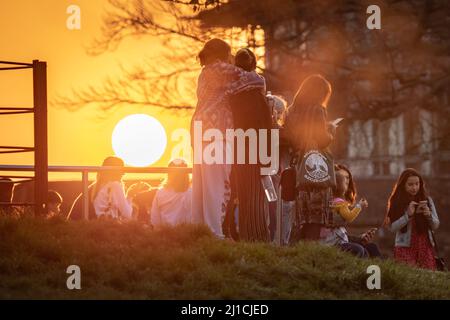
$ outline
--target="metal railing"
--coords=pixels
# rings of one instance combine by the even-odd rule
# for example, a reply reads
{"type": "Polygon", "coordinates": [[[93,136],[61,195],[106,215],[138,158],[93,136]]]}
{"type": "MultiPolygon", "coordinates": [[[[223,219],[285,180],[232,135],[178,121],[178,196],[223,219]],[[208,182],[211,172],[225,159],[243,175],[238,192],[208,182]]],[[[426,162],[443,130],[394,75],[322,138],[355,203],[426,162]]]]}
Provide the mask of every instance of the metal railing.
{"type": "MultiPolygon", "coordinates": [[[[111,170],[120,171],[124,173],[133,173],[156,174],[161,174],[178,171],[190,173],[192,172],[192,168],[164,167],[126,167],[104,166],[48,166],[48,172],[77,172],[81,173],[82,189],[83,217],[88,220],[89,214],[89,205],[88,190],[89,182],[88,175],[90,172],[109,171],[111,170]]],[[[35,170],[34,166],[28,165],[0,165],[0,172],[4,171],[13,172],[32,172],[35,170]]],[[[31,205],[26,203],[15,203],[13,202],[9,205],[31,205]]],[[[8,177],[12,177],[23,178],[23,176],[13,176],[9,175],[8,177]]],[[[48,193],[46,189],[44,193],[48,193]]]]}
{"type": "MultiPolygon", "coordinates": [[[[27,114],[33,114],[33,126],[34,146],[0,146],[0,154],[4,154],[34,152],[34,165],[33,169],[28,171],[34,171],[34,177],[5,176],[5,178],[22,178],[22,180],[33,181],[35,185],[34,194],[34,200],[35,212],[38,214],[43,214],[47,197],[48,181],[48,173],[47,169],[48,165],[47,115],[47,85],[46,62],[33,59],[32,63],[27,63],[7,61],[0,61],[0,72],[1,71],[24,69],[32,69],[33,73],[33,107],[14,107],[8,106],[4,107],[0,106],[0,115],[27,114]],[[5,67],[1,66],[2,65],[8,65],[5,67]]],[[[26,205],[32,205],[31,203],[26,205]]]]}

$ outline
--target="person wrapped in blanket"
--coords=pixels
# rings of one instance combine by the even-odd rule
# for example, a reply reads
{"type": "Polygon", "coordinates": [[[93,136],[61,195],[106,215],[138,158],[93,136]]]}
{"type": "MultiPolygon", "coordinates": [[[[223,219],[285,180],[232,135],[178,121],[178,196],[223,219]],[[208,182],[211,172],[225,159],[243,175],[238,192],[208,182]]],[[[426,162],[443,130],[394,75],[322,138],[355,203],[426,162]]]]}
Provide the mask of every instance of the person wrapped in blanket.
{"type": "Polygon", "coordinates": [[[232,64],[231,47],[221,39],[212,39],[207,41],[198,56],[202,69],[198,79],[197,90],[198,102],[191,123],[191,142],[194,152],[194,162],[192,176],[192,222],[196,224],[206,224],[217,238],[224,239],[223,226],[227,205],[231,195],[230,180],[231,164],[227,163],[225,158],[227,154],[231,154],[232,142],[227,140],[226,129],[233,129],[233,118],[230,106],[230,96],[251,90],[265,91],[265,80],[254,71],[249,72],[232,64]],[[214,159],[203,159],[204,154],[211,154],[211,150],[215,151],[214,159]],[[210,141],[203,141],[203,132],[210,133],[210,141]]]}
{"type": "Polygon", "coordinates": [[[355,220],[359,215],[363,209],[368,207],[367,199],[361,198],[357,204],[353,206],[356,198],[356,186],[350,171],[345,165],[335,164],[336,182],[336,187],[333,191],[332,209],[334,222],[336,227],[332,228],[322,228],[320,238],[322,243],[329,245],[336,245],[341,249],[354,255],[360,257],[380,257],[381,255],[376,244],[372,243],[371,241],[376,232],[376,228],[371,229],[359,236],[349,236],[345,226],[355,220]]]}

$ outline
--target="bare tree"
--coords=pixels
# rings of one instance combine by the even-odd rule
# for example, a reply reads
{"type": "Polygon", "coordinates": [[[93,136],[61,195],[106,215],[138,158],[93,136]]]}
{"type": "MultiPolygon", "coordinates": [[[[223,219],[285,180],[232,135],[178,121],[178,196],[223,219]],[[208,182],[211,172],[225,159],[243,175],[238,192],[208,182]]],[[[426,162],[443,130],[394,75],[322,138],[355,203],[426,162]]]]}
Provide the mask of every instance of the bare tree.
{"type": "Polygon", "coordinates": [[[205,41],[214,36],[222,37],[225,30],[202,31],[198,22],[192,19],[191,15],[198,11],[205,10],[222,2],[218,0],[194,1],[164,0],[166,1],[144,0],[127,1],[121,0],[109,0],[110,9],[106,12],[102,28],[102,36],[94,41],[87,50],[89,54],[96,55],[115,50],[123,40],[129,37],[157,37],[166,49],[163,54],[131,69],[121,68],[122,74],[120,78],[108,77],[101,86],[90,86],[81,90],[74,90],[72,96],[58,96],[53,104],[70,110],[74,110],[91,105],[99,106],[101,111],[107,112],[121,105],[139,105],[155,107],[177,112],[193,110],[195,98],[195,79],[201,68],[195,56],[205,41]]]}
{"type": "Polygon", "coordinates": [[[312,71],[320,71],[330,77],[335,85],[336,99],[336,112],[346,115],[348,120],[388,119],[396,116],[413,107],[422,108],[448,116],[450,112],[447,104],[442,103],[442,99],[448,99],[450,68],[448,58],[450,42],[448,28],[450,17],[450,4],[445,0],[386,0],[382,6],[382,30],[368,30],[365,25],[367,16],[365,12],[368,3],[349,0],[334,1],[252,0],[167,0],[163,1],[147,0],[126,1],[122,0],[109,0],[110,6],[103,23],[102,36],[94,41],[88,52],[92,54],[100,54],[108,50],[114,50],[127,37],[147,36],[159,38],[167,49],[164,55],[142,66],[123,71],[121,79],[108,79],[102,88],[90,87],[81,91],[75,91],[73,96],[60,98],[56,103],[72,110],[94,102],[105,111],[115,107],[122,103],[144,105],[174,110],[188,110],[193,107],[195,99],[194,82],[199,67],[195,57],[204,42],[213,36],[229,38],[227,31],[233,24],[236,16],[242,17],[239,26],[262,24],[272,56],[276,54],[282,56],[282,64],[271,63],[269,56],[266,68],[262,70],[275,90],[294,92],[302,76],[312,71]],[[284,32],[277,32],[281,28],[286,27],[284,32]]]}

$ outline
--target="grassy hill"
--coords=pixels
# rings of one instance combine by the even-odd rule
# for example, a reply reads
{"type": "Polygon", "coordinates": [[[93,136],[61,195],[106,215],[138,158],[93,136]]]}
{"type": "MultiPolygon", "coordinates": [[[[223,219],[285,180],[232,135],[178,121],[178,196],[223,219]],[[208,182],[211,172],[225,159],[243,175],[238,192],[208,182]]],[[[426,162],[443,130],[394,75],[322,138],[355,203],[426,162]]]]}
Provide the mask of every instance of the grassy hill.
{"type": "Polygon", "coordinates": [[[293,247],[279,248],[269,244],[236,243],[216,240],[205,227],[187,226],[153,231],[135,223],[118,224],[112,221],[79,222],[67,222],[58,219],[48,220],[29,218],[18,219],[0,218],[0,298],[119,299],[425,299],[450,298],[450,274],[413,269],[390,261],[360,260],[334,249],[310,243],[301,243],[293,247]],[[81,290],[67,290],[66,285],[66,267],[74,264],[81,267],[81,290]],[[381,290],[368,290],[366,286],[367,275],[366,270],[372,263],[381,267],[381,290]]]}

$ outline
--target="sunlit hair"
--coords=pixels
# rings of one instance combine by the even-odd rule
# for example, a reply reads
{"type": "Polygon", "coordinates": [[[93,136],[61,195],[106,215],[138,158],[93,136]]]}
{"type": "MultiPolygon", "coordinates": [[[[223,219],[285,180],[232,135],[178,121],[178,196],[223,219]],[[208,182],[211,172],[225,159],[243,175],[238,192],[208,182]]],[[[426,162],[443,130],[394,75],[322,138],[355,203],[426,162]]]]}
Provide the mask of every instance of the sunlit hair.
{"type": "Polygon", "coordinates": [[[350,171],[345,165],[341,164],[336,164],[335,167],[337,182],[336,186],[333,191],[334,192],[334,196],[338,196],[344,193],[344,197],[346,201],[350,203],[352,206],[355,202],[356,196],[357,194],[356,185],[353,179],[353,177],[350,171]],[[346,191],[344,192],[340,189],[341,187],[339,179],[337,173],[339,170],[343,170],[347,172],[349,176],[349,181],[348,186],[346,191]]]}
{"type": "MultiPolygon", "coordinates": [[[[428,196],[423,179],[419,172],[412,168],[406,168],[401,174],[393,188],[393,190],[389,198],[384,222],[385,226],[390,221],[391,223],[399,219],[405,212],[410,202],[415,201],[417,202],[427,200],[428,196]],[[406,190],[406,183],[409,177],[418,177],[419,179],[420,187],[418,193],[414,196],[410,195],[406,190]]],[[[416,224],[420,232],[426,229],[427,223],[423,215],[417,215],[416,224]],[[419,218],[423,217],[423,219],[419,218]]],[[[407,231],[406,226],[400,231],[405,232],[407,231]]]]}
{"type": "Polygon", "coordinates": [[[244,48],[238,50],[235,56],[235,64],[238,68],[239,67],[248,72],[255,71],[257,63],[255,54],[249,49],[248,48],[244,48]]]}
{"type": "Polygon", "coordinates": [[[201,51],[199,52],[198,57],[201,66],[205,66],[213,63],[217,61],[230,62],[228,61],[231,51],[231,46],[221,39],[214,38],[205,43],[201,51]]]}
{"type": "Polygon", "coordinates": [[[108,156],[103,162],[102,166],[106,166],[117,167],[117,169],[106,170],[104,171],[99,171],[97,174],[96,181],[94,185],[91,200],[93,201],[100,190],[103,186],[109,182],[116,181],[122,181],[123,171],[121,170],[124,166],[124,162],[121,158],[113,156],[108,156]]]}
{"type": "Polygon", "coordinates": [[[322,75],[318,74],[314,74],[309,76],[303,81],[298,90],[293,100],[292,105],[298,108],[305,106],[320,105],[326,108],[332,93],[332,88],[330,82],[323,77],[322,75]]]}
{"type": "MultiPolygon", "coordinates": [[[[163,184],[165,188],[174,190],[176,192],[184,192],[188,190],[190,186],[190,182],[189,173],[185,172],[175,171],[173,172],[169,172],[167,178],[163,184]]],[[[177,158],[170,161],[168,167],[186,168],[187,164],[185,160],[177,158]]]]}
{"type": "Polygon", "coordinates": [[[289,137],[297,149],[303,150],[309,146],[307,145],[315,142],[326,129],[327,124],[326,122],[327,112],[326,107],[332,91],[330,83],[321,75],[315,74],[306,78],[302,83],[294,98],[293,102],[288,108],[286,112],[285,122],[285,126],[296,129],[290,133],[293,135],[289,137]]]}

